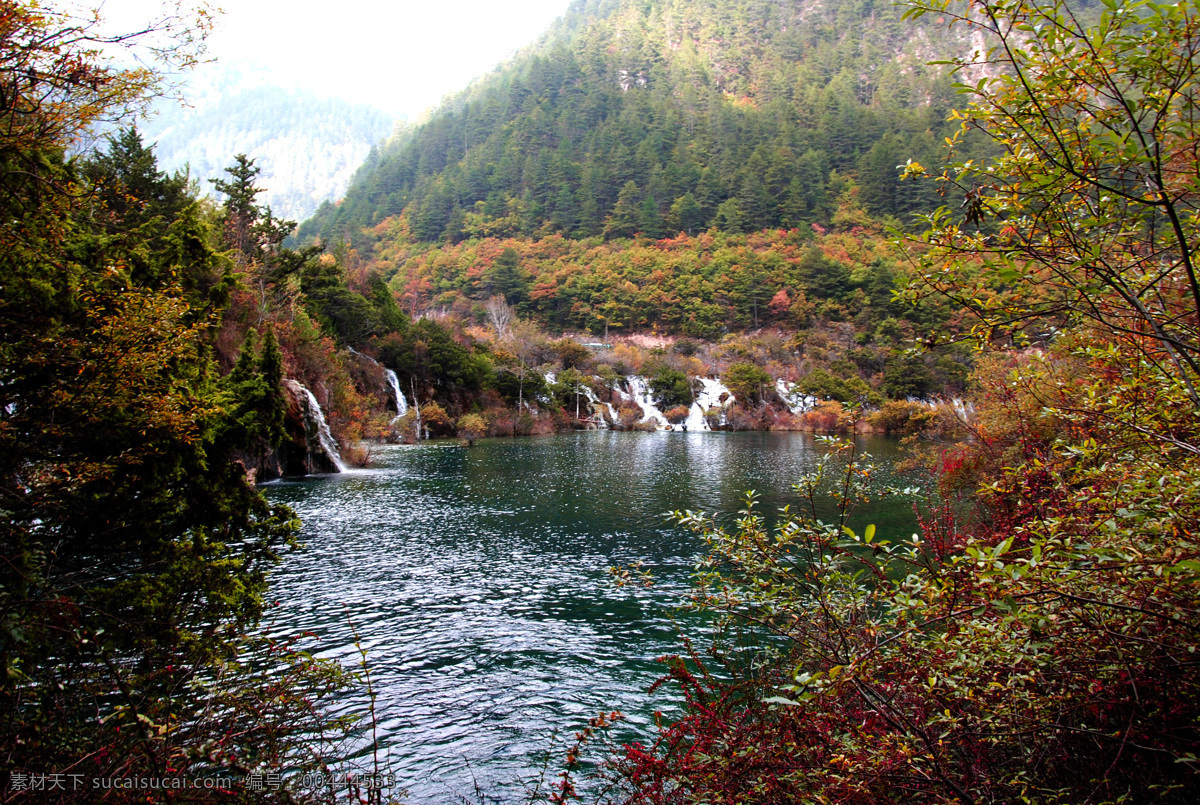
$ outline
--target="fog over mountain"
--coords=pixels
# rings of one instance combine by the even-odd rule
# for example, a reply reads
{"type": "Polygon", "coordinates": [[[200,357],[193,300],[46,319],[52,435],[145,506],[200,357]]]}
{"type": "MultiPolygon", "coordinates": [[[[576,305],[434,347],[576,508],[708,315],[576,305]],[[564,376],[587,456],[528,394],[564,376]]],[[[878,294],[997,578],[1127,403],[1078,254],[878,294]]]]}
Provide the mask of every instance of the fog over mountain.
{"type": "Polygon", "coordinates": [[[155,144],[160,165],[171,171],[187,168],[205,192],[211,191],[207,180],[221,176],[235,154],[246,153],[261,169],[258,185],[266,189],[261,197],[277,215],[299,221],[307,219],[322,202],[341,197],[357,167],[366,159],[372,147],[385,139],[392,130],[392,116],[375,107],[279,86],[263,73],[212,64],[187,92],[188,107],[171,102],[158,103],[154,114],[139,125],[146,141],[155,144]]]}

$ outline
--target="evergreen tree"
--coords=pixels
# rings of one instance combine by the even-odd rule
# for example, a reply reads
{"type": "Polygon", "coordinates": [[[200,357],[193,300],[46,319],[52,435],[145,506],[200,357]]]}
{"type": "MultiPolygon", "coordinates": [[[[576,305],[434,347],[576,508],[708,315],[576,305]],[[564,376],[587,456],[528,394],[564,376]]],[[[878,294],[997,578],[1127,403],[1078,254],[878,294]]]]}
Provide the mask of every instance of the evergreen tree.
{"type": "Polygon", "coordinates": [[[876,171],[899,150],[903,156],[888,169],[955,131],[946,113],[952,82],[945,72],[913,63],[907,45],[915,40],[956,53],[963,45],[960,34],[923,21],[900,24],[900,10],[840,0],[817,9],[751,0],[706,5],[677,0],[622,0],[587,7],[504,70],[473,85],[384,150],[348,191],[346,201],[307,225],[301,234],[331,237],[350,230],[356,240],[383,218],[405,211],[414,237],[424,241],[459,238],[456,210],[471,211],[477,201],[486,201],[485,219],[506,218],[505,205],[519,198],[524,206],[514,235],[554,231],[580,236],[627,237],[657,225],[652,216],[640,221],[645,198],[659,202],[691,195],[700,208],[700,222],[679,227],[694,232],[714,222],[721,204],[735,196],[742,214],[737,231],[830,222],[833,212],[832,169],[845,175],[874,170],[864,201],[868,209],[905,214],[937,201],[924,192],[901,200],[886,194],[895,175],[876,171]],[[639,188],[632,211],[618,196],[631,181],[639,188]],[[894,153],[864,156],[886,139],[894,153]]]}
{"type": "Polygon", "coordinates": [[[605,223],[604,236],[609,239],[632,237],[638,231],[640,208],[638,201],[640,194],[639,187],[632,181],[628,181],[622,188],[617,198],[617,202],[605,223]]]}
{"type": "Polygon", "coordinates": [[[735,233],[746,232],[748,225],[748,218],[737,198],[730,198],[723,202],[719,207],[713,222],[720,229],[735,233]]]}
{"type": "Polygon", "coordinates": [[[161,236],[171,221],[192,201],[187,192],[187,177],[181,174],[169,177],[159,170],[152,148],[145,145],[137,129],[130,127],[107,137],[108,149],[85,160],[83,170],[108,217],[108,232],[139,230],[150,222],[157,222],[154,231],[138,233],[150,237],[161,236]]]}
{"type": "Polygon", "coordinates": [[[491,270],[488,275],[492,293],[501,295],[509,305],[516,307],[526,300],[528,293],[527,282],[522,274],[519,263],[520,257],[517,251],[511,248],[506,248],[496,259],[491,270]]]}
{"type": "Polygon", "coordinates": [[[702,222],[702,216],[701,209],[694,196],[690,193],[686,193],[676,199],[672,205],[667,220],[669,226],[676,232],[681,231],[693,236],[700,229],[702,222]]]}
{"type": "MultiPolygon", "coordinates": [[[[248,341],[230,379],[221,379],[212,344],[223,301],[221,259],[194,201],[175,178],[164,177],[134,132],[113,137],[105,154],[69,163],[95,121],[125,115],[157,80],[153,70],[122,68],[97,42],[113,42],[94,26],[9,2],[0,16],[0,215],[0,592],[0,737],[5,769],[67,768],[96,777],[160,777],[199,756],[218,766],[252,755],[285,765],[298,733],[320,734],[310,717],[285,721],[259,708],[249,720],[258,687],[272,687],[274,700],[291,710],[295,689],[274,671],[239,665],[262,607],[266,573],[299,526],[287,508],[270,506],[234,460],[279,440],[282,404],[278,387],[283,361],[270,335],[256,358],[253,340],[248,341]],[[232,676],[247,680],[245,688],[230,689],[232,676]]],[[[195,41],[171,16],[154,33],[181,42],[195,41]]]]}
{"type": "Polygon", "coordinates": [[[664,237],[666,233],[666,224],[653,197],[648,194],[642,203],[638,218],[638,231],[648,238],[656,239],[664,237]]]}

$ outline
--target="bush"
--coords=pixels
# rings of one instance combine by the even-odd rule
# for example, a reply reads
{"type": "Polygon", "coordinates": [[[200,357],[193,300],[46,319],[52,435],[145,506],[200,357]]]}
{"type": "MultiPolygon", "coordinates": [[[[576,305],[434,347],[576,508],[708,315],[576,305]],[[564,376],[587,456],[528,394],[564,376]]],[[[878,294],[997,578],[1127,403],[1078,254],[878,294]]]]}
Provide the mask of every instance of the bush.
{"type": "Polygon", "coordinates": [[[736,403],[726,409],[725,414],[726,422],[725,429],[732,431],[767,430],[774,422],[773,411],[763,406],[747,408],[736,403]]]}
{"type": "Polygon", "coordinates": [[[819,433],[837,433],[849,430],[851,423],[847,412],[838,401],[827,401],[819,404],[814,409],[804,412],[801,417],[802,426],[804,430],[819,433]]]}
{"type": "Polygon", "coordinates": [[[457,422],[457,435],[467,441],[468,445],[473,445],[475,440],[487,434],[488,430],[488,424],[481,415],[474,413],[470,413],[459,418],[457,422]]]}
{"type": "Polygon", "coordinates": [[[675,341],[671,348],[673,352],[686,357],[694,356],[699,350],[699,346],[696,342],[686,338],[682,338],[675,341]]]}
{"type": "Polygon", "coordinates": [[[680,424],[688,419],[690,412],[690,408],[686,406],[680,405],[672,408],[665,412],[664,415],[668,422],[672,424],[680,424]]]}
{"type": "Polygon", "coordinates": [[[552,343],[552,348],[564,368],[583,369],[592,363],[591,351],[573,339],[564,338],[552,343]]]}
{"type": "MultiPolygon", "coordinates": [[[[873,501],[871,462],[848,442],[834,445],[796,488],[805,503],[771,531],[750,501],[729,531],[702,515],[675,513],[680,523],[703,536],[711,552],[702,564],[694,606],[721,614],[710,658],[692,652],[670,660],[668,678],[681,686],[686,701],[683,718],[664,728],[652,746],[629,746],[618,766],[633,791],[627,802],[729,801],[746,802],[832,801],[854,803],[1033,801],[1053,802],[1196,801],[1200,777],[1188,764],[1199,748],[1200,666],[1190,660],[1200,631],[1200,545],[1188,537],[1162,541],[1152,536],[1182,513],[1191,523],[1200,509],[1200,489],[1192,481],[1200,460],[1167,470],[1153,450],[1136,461],[1140,477],[1165,482],[1173,503],[1114,529],[1095,528],[1151,489],[1124,489],[1124,479],[1060,464],[1052,484],[1031,489],[1044,509],[1016,531],[1006,526],[965,534],[947,506],[927,510],[919,537],[880,534],[870,525],[859,534],[844,527],[853,510],[873,501]],[[841,502],[837,516],[821,523],[815,503],[828,492],[841,502]]],[[[1046,468],[1045,456],[1030,456],[1029,470],[1046,468]]],[[[1111,450],[1084,448],[1098,459],[1111,450]]]]}
{"type": "Polygon", "coordinates": [[[656,371],[651,378],[649,384],[657,404],[662,408],[691,405],[692,397],[691,383],[685,373],[669,368],[661,368],[656,371]]]}
{"type": "Polygon", "coordinates": [[[935,385],[934,374],[921,358],[914,357],[894,357],[888,361],[883,375],[882,392],[892,399],[920,398],[928,395],[935,385]]]}
{"type": "Polygon", "coordinates": [[[800,392],[823,399],[830,399],[846,404],[863,403],[878,404],[882,399],[858,374],[852,374],[842,377],[837,377],[821,369],[816,369],[798,380],[797,387],[800,392]]]}
{"type": "Polygon", "coordinates": [[[889,433],[898,433],[913,434],[923,432],[934,424],[938,415],[935,409],[927,405],[904,401],[887,401],[880,410],[868,414],[865,421],[874,430],[889,433]]]}
{"type": "Polygon", "coordinates": [[[633,429],[636,424],[642,419],[643,415],[641,408],[632,404],[620,404],[616,407],[619,420],[618,429],[633,429]]]}
{"type": "Polygon", "coordinates": [[[423,427],[431,436],[438,437],[452,436],[455,432],[455,422],[444,409],[436,402],[430,402],[421,406],[420,413],[420,419],[423,427]]]}
{"type": "Polygon", "coordinates": [[[772,380],[765,370],[753,364],[744,362],[739,362],[731,365],[721,376],[722,383],[727,387],[743,407],[763,403],[763,397],[765,390],[771,386],[772,380]]]}

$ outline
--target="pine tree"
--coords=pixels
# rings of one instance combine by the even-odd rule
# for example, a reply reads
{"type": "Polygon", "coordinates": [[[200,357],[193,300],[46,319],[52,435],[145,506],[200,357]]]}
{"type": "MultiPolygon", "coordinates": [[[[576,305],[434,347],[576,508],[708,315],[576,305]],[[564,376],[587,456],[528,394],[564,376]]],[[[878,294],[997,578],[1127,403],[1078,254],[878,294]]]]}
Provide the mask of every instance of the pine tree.
{"type": "Polygon", "coordinates": [[[666,233],[666,224],[652,195],[647,195],[642,203],[638,218],[638,229],[644,236],[654,239],[662,238],[666,233]]]}
{"type": "Polygon", "coordinates": [[[628,181],[622,188],[618,196],[616,204],[605,223],[604,232],[605,239],[626,238],[632,237],[638,231],[640,207],[638,200],[641,194],[636,184],[632,181],[628,181]]]}
{"type": "Polygon", "coordinates": [[[696,234],[702,223],[702,216],[701,209],[694,196],[690,193],[686,193],[676,199],[672,205],[667,219],[670,227],[677,232],[681,231],[691,235],[696,234]]]}

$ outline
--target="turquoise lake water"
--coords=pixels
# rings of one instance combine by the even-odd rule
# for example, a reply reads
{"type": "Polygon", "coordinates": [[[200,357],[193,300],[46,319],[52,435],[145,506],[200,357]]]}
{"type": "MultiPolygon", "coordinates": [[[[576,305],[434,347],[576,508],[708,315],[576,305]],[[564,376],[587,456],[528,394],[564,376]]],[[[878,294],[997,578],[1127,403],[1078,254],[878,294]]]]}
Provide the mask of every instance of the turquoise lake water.
{"type": "MultiPolygon", "coordinates": [[[[703,547],[698,538],[669,523],[664,513],[681,508],[736,515],[746,490],[757,490],[764,514],[798,501],[791,487],[826,448],[810,435],[786,433],[626,433],[595,431],[527,439],[480,441],[471,449],[438,444],[378,447],[373,469],[268,484],[268,497],[291,505],[303,520],[303,550],[288,555],[273,576],[268,632],[279,635],[311,634],[300,642],[318,654],[357,666],[354,631],[366,649],[377,693],[378,731],[386,765],[413,803],[476,801],[476,783],[488,802],[518,802],[550,749],[561,758],[563,740],[602,710],[620,709],[628,719],[616,736],[623,741],[653,736],[653,711],[673,712],[677,703],[670,692],[646,693],[664,669],[655,658],[680,650],[679,630],[704,629],[694,617],[676,615],[703,547]],[[655,574],[654,587],[616,587],[606,569],[640,560],[655,574]]],[[[855,517],[902,538],[913,532],[912,500],[888,499],[855,517]]],[[[857,444],[878,458],[883,482],[891,481],[889,468],[900,450],[897,440],[869,436],[857,444]]],[[[363,695],[348,697],[346,708],[366,709],[363,695]]]]}

